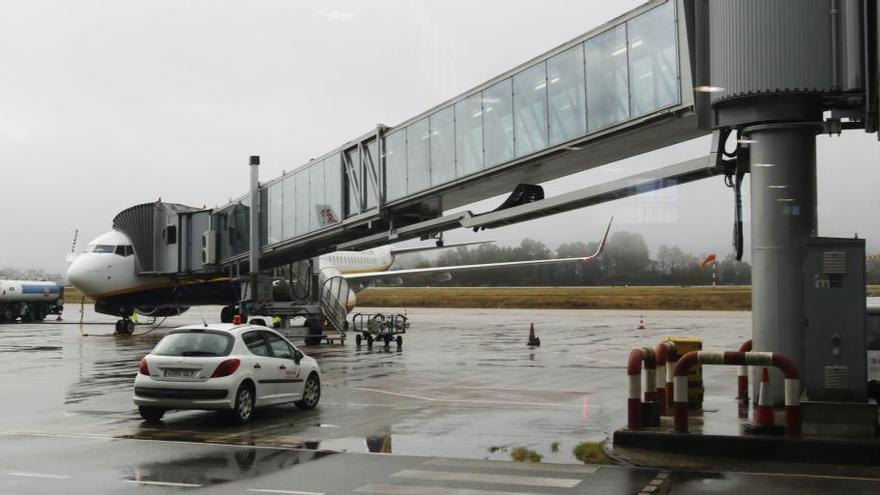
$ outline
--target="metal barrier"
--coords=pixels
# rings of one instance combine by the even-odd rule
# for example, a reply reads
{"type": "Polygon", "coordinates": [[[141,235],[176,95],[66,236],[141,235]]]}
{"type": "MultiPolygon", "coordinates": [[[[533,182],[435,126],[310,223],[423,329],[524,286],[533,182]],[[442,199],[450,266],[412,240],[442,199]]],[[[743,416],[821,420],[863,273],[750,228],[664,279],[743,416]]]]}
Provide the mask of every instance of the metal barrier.
{"type": "MultiPolygon", "coordinates": [[[[643,411],[641,388],[641,370],[643,361],[646,373],[646,380],[645,403],[652,403],[656,402],[656,362],[654,352],[650,347],[634,348],[629,355],[627,369],[629,380],[629,394],[627,404],[628,429],[637,429],[641,427],[643,411]]],[[[659,415],[655,425],[659,425],[659,415]]],[[[652,416],[649,422],[654,423],[652,416]]]]}
{"type": "Polygon", "coordinates": [[[675,431],[681,433],[688,433],[688,414],[687,375],[690,367],[697,364],[710,365],[771,366],[778,368],[783,372],[785,379],[785,429],[787,435],[799,435],[801,431],[800,392],[799,374],[796,366],[790,358],[780,353],[764,352],[718,352],[692,351],[681,357],[675,367],[674,376],[674,419],[675,431]]]}

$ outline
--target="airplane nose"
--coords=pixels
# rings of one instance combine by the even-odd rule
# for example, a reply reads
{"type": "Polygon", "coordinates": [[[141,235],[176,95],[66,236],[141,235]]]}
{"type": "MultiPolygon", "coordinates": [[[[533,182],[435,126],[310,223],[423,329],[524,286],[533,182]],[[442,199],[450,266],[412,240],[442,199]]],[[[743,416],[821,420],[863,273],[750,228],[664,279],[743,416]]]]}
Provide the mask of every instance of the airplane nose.
{"type": "Polygon", "coordinates": [[[94,285],[100,278],[100,270],[87,260],[85,255],[80,255],[69,267],[66,275],[67,281],[83,293],[87,295],[93,293],[94,285]]]}

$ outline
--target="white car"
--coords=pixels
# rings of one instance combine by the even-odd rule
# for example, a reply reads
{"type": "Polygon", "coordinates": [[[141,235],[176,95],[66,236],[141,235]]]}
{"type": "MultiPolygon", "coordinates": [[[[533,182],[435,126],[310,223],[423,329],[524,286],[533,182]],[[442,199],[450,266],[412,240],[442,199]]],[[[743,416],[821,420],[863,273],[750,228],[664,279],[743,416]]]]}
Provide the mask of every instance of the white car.
{"type": "Polygon", "coordinates": [[[149,422],[159,421],[168,409],[227,410],[238,423],[248,422],[255,407],[293,403],[299,408],[312,409],[318,404],[321,394],[321,374],[316,360],[305,355],[273,329],[252,325],[214,324],[210,325],[182,327],[169,332],[141,362],[134,386],[134,400],[143,419],[149,422]]]}

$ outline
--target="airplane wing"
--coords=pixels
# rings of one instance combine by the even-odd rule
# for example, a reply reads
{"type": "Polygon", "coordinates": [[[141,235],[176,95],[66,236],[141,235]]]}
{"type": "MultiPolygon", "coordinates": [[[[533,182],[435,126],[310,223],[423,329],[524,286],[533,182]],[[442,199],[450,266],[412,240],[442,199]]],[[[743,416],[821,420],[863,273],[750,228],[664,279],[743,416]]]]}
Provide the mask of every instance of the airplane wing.
{"type": "Polygon", "coordinates": [[[403,254],[419,252],[442,249],[465,246],[483,244],[492,243],[496,242],[493,240],[488,241],[482,241],[448,244],[444,244],[439,246],[435,245],[410,247],[396,248],[391,248],[391,254],[395,256],[403,254]]]}
{"type": "Polygon", "coordinates": [[[604,249],[613,219],[607,227],[604,235],[596,251],[592,255],[581,257],[505,262],[425,268],[347,274],[342,275],[346,280],[364,280],[397,277],[409,275],[426,275],[438,273],[450,273],[460,271],[488,269],[510,267],[558,264],[576,262],[586,262],[599,256],[604,249]]]}

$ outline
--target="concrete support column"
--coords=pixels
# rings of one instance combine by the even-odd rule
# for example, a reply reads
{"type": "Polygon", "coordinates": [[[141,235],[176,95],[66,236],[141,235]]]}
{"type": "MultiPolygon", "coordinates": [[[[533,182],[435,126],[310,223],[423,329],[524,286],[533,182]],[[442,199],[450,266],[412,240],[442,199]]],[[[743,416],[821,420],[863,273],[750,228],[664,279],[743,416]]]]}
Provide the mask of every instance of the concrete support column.
{"type": "MultiPolygon", "coordinates": [[[[804,369],[804,294],[802,268],[804,261],[805,238],[816,235],[817,225],[815,127],[794,124],[752,126],[746,132],[750,145],[751,233],[753,345],[755,352],[780,352],[792,358],[799,369],[804,369]]],[[[782,405],[784,397],[783,377],[777,370],[771,374],[770,398],[773,405],[782,405]]],[[[760,382],[756,374],[752,380],[753,388],[760,382]]]]}

